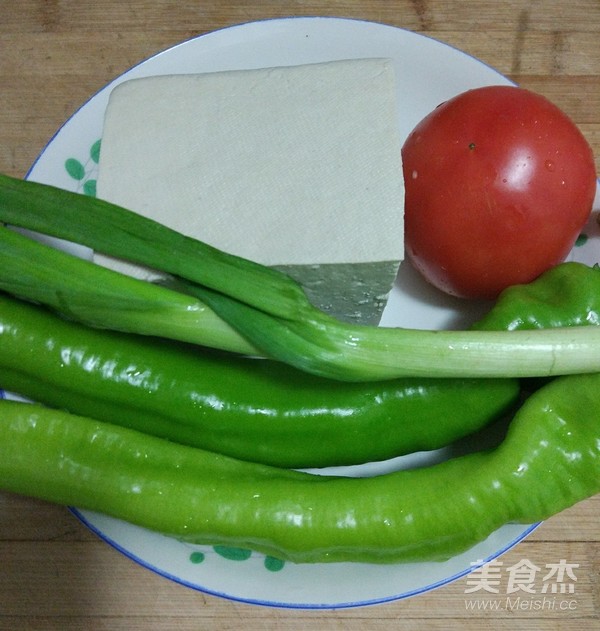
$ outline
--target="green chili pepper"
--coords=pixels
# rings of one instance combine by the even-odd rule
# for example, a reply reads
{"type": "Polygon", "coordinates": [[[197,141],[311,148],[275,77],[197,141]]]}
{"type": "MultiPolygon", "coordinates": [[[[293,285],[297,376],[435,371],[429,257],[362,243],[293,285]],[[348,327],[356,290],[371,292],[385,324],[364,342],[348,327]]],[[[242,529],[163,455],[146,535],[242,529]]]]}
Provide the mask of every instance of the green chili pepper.
{"type": "Polygon", "coordinates": [[[555,266],[530,283],[510,287],[502,292],[490,312],[476,323],[472,328],[490,330],[504,330],[531,329],[600,325],[600,267],[592,267],[576,262],[567,262],[555,266]]]}
{"type": "Polygon", "coordinates": [[[530,397],[516,414],[501,445],[492,450],[464,455],[432,466],[393,472],[370,478],[320,476],[241,461],[177,444],[128,429],[33,405],[0,401],[0,488],[11,491],[102,512],[175,537],[199,543],[223,544],[258,550],[274,557],[299,562],[355,561],[377,563],[446,559],[473,546],[506,522],[531,523],[544,519],[600,491],[600,373],[557,378],[530,397]]]}
{"type": "Polygon", "coordinates": [[[42,308],[0,294],[0,386],[44,404],[117,424],[124,424],[147,433],[243,459],[295,468],[355,464],[384,459],[416,451],[436,449],[478,430],[502,414],[515,402],[520,390],[517,379],[406,379],[362,383],[340,382],[310,375],[277,362],[222,354],[162,340],[89,328],[63,319],[42,308]]]}

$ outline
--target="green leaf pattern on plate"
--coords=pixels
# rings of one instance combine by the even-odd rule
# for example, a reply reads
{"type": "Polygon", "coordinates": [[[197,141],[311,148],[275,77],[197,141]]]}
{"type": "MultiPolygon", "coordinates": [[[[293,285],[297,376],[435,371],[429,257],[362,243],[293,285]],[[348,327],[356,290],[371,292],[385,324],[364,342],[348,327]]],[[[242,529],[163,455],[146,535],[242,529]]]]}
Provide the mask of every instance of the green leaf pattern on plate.
{"type": "Polygon", "coordinates": [[[77,191],[92,197],[96,197],[96,178],[95,176],[99,159],[101,145],[101,141],[99,138],[91,145],[87,159],[83,162],[75,157],[71,157],[65,160],[64,165],[66,171],[70,177],[77,181],[77,191]]]}
{"type": "Polygon", "coordinates": [[[85,176],[85,168],[83,164],[78,160],[74,158],[70,158],[65,161],[65,167],[68,173],[73,179],[78,180],[83,180],[85,176]]]}
{"type": "Polygon", "coordinates": [[[243,548],[219,545],[215,545],[208,549],[201,550],[194,547],[188,556],[189,562],[196,565],[200,564],[211,558],[211,552],[216,554],[220,558],[235,562],[246,561],[254,559],[262,559],[263,567],[270,572],[277,572],[283,569],[285,565],[285,561],[276,558],[255,553],[248,549],[243,548]]]}

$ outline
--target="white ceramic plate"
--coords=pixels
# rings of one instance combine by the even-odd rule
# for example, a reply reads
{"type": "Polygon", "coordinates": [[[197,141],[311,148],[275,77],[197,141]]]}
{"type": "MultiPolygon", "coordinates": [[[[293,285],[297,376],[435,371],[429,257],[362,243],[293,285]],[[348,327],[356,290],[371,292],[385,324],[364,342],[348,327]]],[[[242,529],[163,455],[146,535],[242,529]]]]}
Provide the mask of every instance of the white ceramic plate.
{"type": "MultiPolygon", "coordinates": [[[[296,18],[265,21],[235,26],[184,42],[139,64],[98,92],[58,131],[33,165],[28,178],[93,195],[104,113],[111,90],[121,81],[144,76],[174,73],[193,73],[308,63],[348,58],[387,57],[394,60],[398,80],[399,116],[402,134],[406,136],[418,121],[442,101],[469,88],[493,84],[510,84],[509,80],[482,63],[446,45],[419,35],[380,24],[333,18],[296,18]]],[[[295,608],[332,608],[366,605],[412,596],[451,582],[506,551],[525,537],[535,526],[506,525],[471,550],[444,563],[421,563],[385,566],[362,564],[292,565],[241,550],[189,545],[95,513],[73,509],[74,513],[105,541],[147,568],[177,582],[205,592],[250,603],[295,608]]],[[[382,325],[440,328],[466,325],[477,316],[482,306],[462,304],[425,285],[405,264],[383,317],[382,325]]],[[[361,468],[369,474],[444,457],[444,452],[421,454],[361,468]]],[[[575,249],[571,257],[587,262],[596,262],[598,232],[596,223],[590,223],[586,243],[575,249]]],[[[84,249],[74,248],[80,255],[90,254],[84,249]]]]}

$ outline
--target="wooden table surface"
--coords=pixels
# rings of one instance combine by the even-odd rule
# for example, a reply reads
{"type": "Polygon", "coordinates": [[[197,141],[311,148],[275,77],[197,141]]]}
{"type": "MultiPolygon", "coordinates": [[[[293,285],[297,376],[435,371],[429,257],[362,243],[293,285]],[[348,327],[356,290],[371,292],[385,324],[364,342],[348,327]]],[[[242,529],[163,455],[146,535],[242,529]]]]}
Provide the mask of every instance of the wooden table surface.
{"type": "MultiPolygon", "coordinates": [[[[549,97],[572,117],[589,140],[600,162],[600,2],[596,0],[465,1],[309,0],[274,2],[163,0],[0,0],[0,171],[21,177],[62,122],[99,88],[140,60],[185,39],[233,24],[274,17],[327,15],[377,21],[422,33],[466,51],[520,83],[549,97]]],[[[501,607],[496,611],[473,608],[473,601],[486,598],[467,594],[467,578],[414,598],[371,607],[322,611],[276,609],[227,601],[183,587],[140,567],[89,532],[64,508],[7,494],[0,494],[0,630],[34,629],[139,630],[170,629],[372,629],[479,629],[486,625],[493,629],[600,629],[600,495],[549,519],[524,541],[501,558],[505,569],[524,560],[543,568],[562,563],[576,564],[574,593],[554,597],[554,607],[548,602],[520,609],[501,607]]],[[[502,600],[508,591],[507,574],[503,575],[499,595],[487,600],[502,600]]]]}

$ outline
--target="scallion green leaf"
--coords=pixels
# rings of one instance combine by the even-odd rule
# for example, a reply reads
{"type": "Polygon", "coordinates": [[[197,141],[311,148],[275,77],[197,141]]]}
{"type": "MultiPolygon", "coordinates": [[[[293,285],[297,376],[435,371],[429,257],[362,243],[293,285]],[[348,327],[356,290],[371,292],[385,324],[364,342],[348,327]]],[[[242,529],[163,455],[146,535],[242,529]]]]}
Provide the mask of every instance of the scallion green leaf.
{"type": "Polygon", "coordinates": [[[105,201],[36,182],[21,180],[0,173],[0,221],[84,245],[105,254],[121,258],[176,275],[229,295],[256,308],[284,318],[297,318],[304,310],[311,307],[300,285],[283,273],[239,257],[228,254],[198,240],[188,237],[150,219],[105,201]]]}
{"type": "Polygon", "coordinates": [[[116,272],[44,244],[6,227],[0,227],[0,289],[20,298],[43,304],[67,317],[91,326],[172,339],[245,354],[257,354],[257,350],[207,306],[193,297],[116,272]]]}

